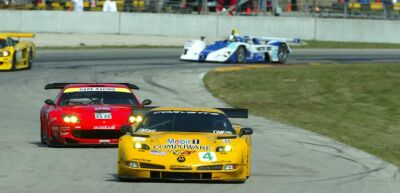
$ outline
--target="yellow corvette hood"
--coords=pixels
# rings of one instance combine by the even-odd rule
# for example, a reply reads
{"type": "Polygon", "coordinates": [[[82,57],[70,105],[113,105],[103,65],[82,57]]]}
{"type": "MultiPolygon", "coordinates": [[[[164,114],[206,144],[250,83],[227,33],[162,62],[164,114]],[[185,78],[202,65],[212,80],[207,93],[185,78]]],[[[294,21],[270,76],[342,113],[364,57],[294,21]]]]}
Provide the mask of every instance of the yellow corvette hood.
{"type": "Polygon", "coordinates": [[[155,133],[149,136],[152,142],[152,149],[160,149],[158,150],[171,149],[193,150],[204,151],[209,151],[213,149],[217,136],[212,134],[204,133],[183,133],[155,133]]]}
{"type": "Polygon", "coordinates": [[[142,162],[165,165],[166,166],[171,165],[186,165],[188,164],[192,166],[201,165],[227,163],[233,163],[241,161],[242,149],[238,143],[237,138],[233,139],[219,139],[222,137],[226,137],[229,135],[219,135],[211,133],[175,132],[169,132],[167,133],[161,132],[150,133],[148,138],[134,137],[132,139],[132,146],[136,143],[144,143],[149,146],[150,150],[142,151],[135,151],[133,147],[128,159],[135,160],[142,162]],[[224,153],[216,152],[217,147],[226,146],[232,146],[232,152],[224,153]]]}

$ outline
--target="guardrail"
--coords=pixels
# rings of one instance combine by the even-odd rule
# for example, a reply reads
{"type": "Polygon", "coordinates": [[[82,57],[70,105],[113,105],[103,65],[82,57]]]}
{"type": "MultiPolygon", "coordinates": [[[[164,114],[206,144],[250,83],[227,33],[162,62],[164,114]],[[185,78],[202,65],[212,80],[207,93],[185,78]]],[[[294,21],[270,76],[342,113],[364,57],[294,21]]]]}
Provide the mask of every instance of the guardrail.
{"type": "Polygon", "coordinates": [[[201,35],[210,38],[223,38],[230,34],[232,29],[237,29],[243,34],[257,36],[286,37],[298,38],[311,40],[361,42],[400,43],[400,37],[398,33],[400,30],[400,21],[384,20],[354,19],[341,19],[309,17],[259,17],[237,16],[236,17],[216,15],[204,15],[200,17],[198,15],[184,14],[142,13],[127,13],[123,12],[117,13],[89,12],[45,11],[18,11],[0,10],[0,18],[5,18],[0,26],[0,31],[30,32],[43,33],[65,33],[88,34],[122,34],[139,35],[162,36],[199,38],[201,35]]]}

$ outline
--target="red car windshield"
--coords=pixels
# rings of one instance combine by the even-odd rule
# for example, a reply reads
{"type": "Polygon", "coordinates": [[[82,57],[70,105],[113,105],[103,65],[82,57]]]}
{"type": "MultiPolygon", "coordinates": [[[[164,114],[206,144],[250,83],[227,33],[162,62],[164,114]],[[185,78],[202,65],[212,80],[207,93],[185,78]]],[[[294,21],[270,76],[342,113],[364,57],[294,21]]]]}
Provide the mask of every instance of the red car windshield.
{"type": "Polygon", "coordinates": [[[131,105],[135,106],[139,105],[132,93],[117,92],[113,92],[95,91],[97,92],[89,91],[88,92],[82,91],[84,92],[79,92],[63,93],[60,100],[58,105],[60,106],[77,105],[100,104],[113,104],[118,105],[116,104],[131,105]]]}

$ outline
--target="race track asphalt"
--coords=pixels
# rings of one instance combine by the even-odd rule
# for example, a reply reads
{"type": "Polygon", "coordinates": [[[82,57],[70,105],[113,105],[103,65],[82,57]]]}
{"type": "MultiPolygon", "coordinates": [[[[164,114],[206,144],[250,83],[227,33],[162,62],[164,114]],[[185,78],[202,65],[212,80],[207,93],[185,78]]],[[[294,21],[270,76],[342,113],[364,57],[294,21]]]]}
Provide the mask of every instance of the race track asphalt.
{"type": "MultiPolygon", "coordinates": [[[[400,189],[400,173],[398,168],[373,156],[328,138],[302,129],[253,116],[248,119],[238,119],[233,121],[254,128],[252,156],[251,177],[243,184],[184,183],[158,182],[140,182],[122,183],[116,177],[117,148],[51,148],[41,145],[39,137],[39,110],[45,99],[55,98],[57,91],[44,91],[44,85],[53,82],[129,82],[137,84],[141,88],[137,93],[140,99],[150,98],[154,101],[153,105],[174,106],[187,106],[228,107],[223,102],[215,98],[203,87],[202,76],[211,69],[224,64],[182,62],[177,59],[180,49],[102,49],[88,50],[78,49],[76,50],[39,50],[32,70],[12,72],[0,72],[0,193],[53,193],[57,192],[68,193],[111,193],[155,192],[192,193],[200,192],[217,193],[225,192],[276,193],[397,193],[400,189]]],[[[321,63],[382,62],[400,61],[400,51],[394,50],[381,51],[377,50],[297,50],[287,62],[291,64],[317,62],[321,63]]]]}

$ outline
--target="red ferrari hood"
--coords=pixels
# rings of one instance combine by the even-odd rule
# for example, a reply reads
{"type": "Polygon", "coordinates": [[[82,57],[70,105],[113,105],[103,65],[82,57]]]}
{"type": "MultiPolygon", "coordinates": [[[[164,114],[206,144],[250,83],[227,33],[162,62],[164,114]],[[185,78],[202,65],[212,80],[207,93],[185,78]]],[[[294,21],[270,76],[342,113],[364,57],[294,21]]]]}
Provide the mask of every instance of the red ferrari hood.
{"type": "Polygon", "coordinates": [[[84,105],[80,106],[66,106],[62,107],[63,116],[73,115],[78,117],[80,125],[84,128],[91,129],[91,128],[98,129],[116,129],[120,126],[128,123],[129,116],[132,114],[132,107],[125,105],[84,105]]]}

